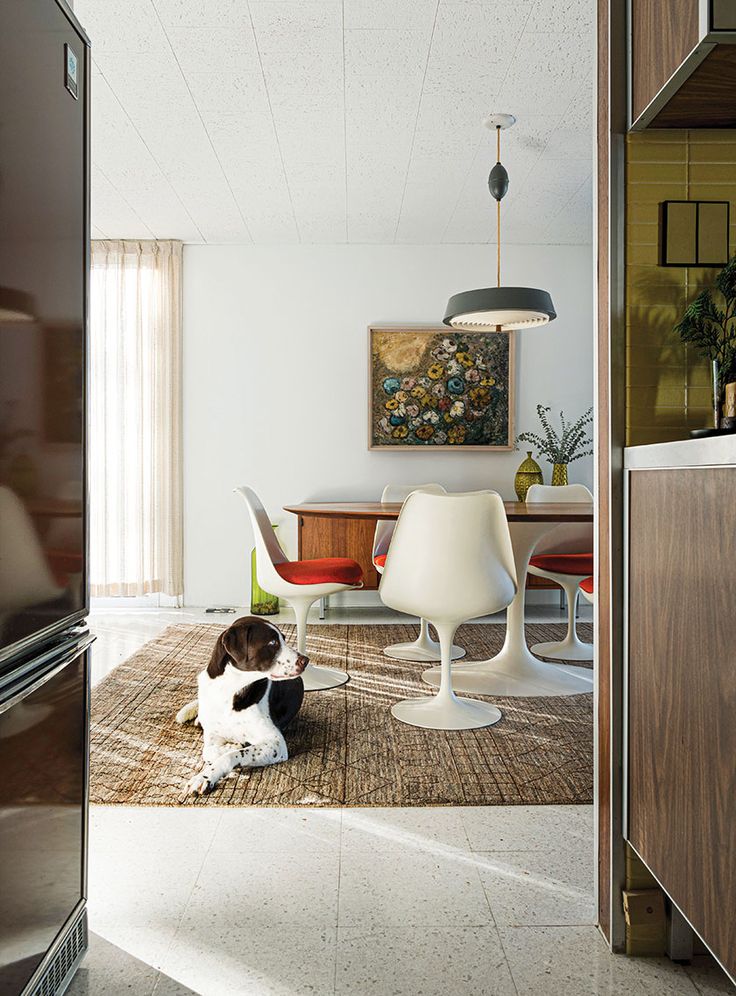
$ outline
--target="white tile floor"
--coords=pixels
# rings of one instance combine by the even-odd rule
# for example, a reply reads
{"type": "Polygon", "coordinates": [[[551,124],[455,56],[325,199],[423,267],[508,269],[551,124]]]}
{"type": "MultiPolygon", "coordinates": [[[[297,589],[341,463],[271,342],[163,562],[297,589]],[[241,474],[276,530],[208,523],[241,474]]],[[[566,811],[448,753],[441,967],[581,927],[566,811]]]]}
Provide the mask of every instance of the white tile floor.
{"type": "MultiPolygon", "coordinates": [[[[364,996],[577,996],[581,994],[686,994],[692,996],[735,992],[708,958],[684,968],[666,961],[611,957],[594,926],[592,809],[577,806],[414,809],[274,809],[93,807],[91,815],[90,894],[91,952],[70,988],[70,994],[169,996],[195,993],[204,996],[283,996],[345,994],[364,996]]],[[[96,679],[173,621],[228,620],[188,610],[95,613],[91,623],[99,638],[94,654],[96,679]]],[[[334,612],[334,621],[373,621],[375,614],[334,612]]]]}

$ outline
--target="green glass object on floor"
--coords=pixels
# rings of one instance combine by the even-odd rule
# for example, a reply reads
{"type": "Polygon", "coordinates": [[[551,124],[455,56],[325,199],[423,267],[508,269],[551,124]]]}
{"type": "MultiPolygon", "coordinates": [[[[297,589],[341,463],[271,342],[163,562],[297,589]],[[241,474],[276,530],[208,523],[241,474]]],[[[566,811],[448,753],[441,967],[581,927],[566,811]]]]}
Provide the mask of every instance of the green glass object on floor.
{"type": "Polygon", "coordinates": [[[551,484],[554,486],[564,486],[568,485],[568,464],[564,463],[555,463],[553,466],[553,470],[551,484]]]}
{"type": "MultiPolygon", "coordinates": [[[[262,588],[259,584],[257,576],[257,558],[256,549],[254,548],[251,553],[251,591],[250,610],[253,615],[271,615],[278,614],[279,610],[279,597],[269,593],[262,588]]],[[[275,533],[278,526],[272,524],[275,533]]]]}
{"type": "Polygon", "coordinates": [[[527,451],[527,457],[521,464],[516,473],[514,483],[516,493],[519,501],[525,501],[527,493],[531,485],[536,484],[543,484],[543,476],[542,471],[539,465],[532,457],[532,451],[527,451]]]}

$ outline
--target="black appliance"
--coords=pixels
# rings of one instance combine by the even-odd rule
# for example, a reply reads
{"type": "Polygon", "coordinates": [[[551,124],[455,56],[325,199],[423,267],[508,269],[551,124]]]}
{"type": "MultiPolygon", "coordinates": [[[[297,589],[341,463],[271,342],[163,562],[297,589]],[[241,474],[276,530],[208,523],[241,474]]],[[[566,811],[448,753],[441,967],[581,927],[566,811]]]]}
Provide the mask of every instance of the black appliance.
{"type": "Polygon", "coordinates": [[[0,994],[50,996],[64,991],[87,945],[86,900],[86,848],[88,789],[89,657],[87,560],[86,411],[87,306],[89,259],[89,42],[64,0],[0,0],[0,773],[0,994]]]}

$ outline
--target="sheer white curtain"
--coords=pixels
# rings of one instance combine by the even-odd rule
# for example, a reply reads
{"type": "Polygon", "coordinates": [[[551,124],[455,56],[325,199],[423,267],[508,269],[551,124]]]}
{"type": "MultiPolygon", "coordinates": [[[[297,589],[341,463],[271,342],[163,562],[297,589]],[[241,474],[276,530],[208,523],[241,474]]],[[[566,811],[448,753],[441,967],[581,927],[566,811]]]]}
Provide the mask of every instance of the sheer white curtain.
{"type": "Polygon", "coordinates": [[[158,593],[179,598],[183,592],[182,533],[181,382],[181,243],[168,241],[93,241],[90,301],[90,438],[89,442],[91,595],[96,596],[136,596],[158,593]]]}

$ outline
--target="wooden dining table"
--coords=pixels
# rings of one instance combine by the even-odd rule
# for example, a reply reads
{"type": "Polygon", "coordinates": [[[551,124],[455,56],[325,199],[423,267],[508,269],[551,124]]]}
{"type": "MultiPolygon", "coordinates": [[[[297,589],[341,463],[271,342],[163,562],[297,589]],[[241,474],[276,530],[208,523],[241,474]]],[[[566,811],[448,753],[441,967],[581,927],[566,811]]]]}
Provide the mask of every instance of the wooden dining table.
{"type": "MultiPolygon", "coordinates": [[[[512,696],[550,696],[578,694],[593,691],[593,669],[543,661],[530,653],[525,634],[525,579],[533,551],[543,536],[560,525],[593,521],[593,505],[589,503],[529,503],[508,500],[504,504],[509,524],[518,582],[517,593],[507,610],[506,631],[504,645],[498,654],[486,661],[453,663],[453,674],[464,692],[487,695],[512,696]]],[[[285,506],[285,510],[301,517],[319,517],[325,519],[367,520],[372,523],[382,520],[397,520],[401,510],[402,503],[364,502],[322,502],[285,506]]],[[[429,684],[439,685],[439,668],[432,668],[423,675],[429,684]]]]}

